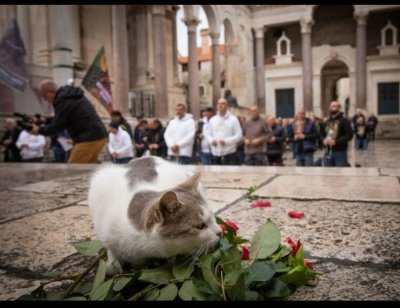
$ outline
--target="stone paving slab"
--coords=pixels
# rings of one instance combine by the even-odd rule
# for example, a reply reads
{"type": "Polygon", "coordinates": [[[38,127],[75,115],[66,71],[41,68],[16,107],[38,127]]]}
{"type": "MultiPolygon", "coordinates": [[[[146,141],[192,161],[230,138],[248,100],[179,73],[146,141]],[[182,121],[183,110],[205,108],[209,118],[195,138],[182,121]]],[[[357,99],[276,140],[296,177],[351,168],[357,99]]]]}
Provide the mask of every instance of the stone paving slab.
{"type": "Polygon", "coordinates": [[[317,167],[277,167],[270,166],[261,168],[266,168],[266,174],[291,175],[316,175],[325,176],[325,175],[329,176],[333,175],[350,176],[380,176],[378,168],[339,168],[317,167]]]}
{"type": "Polygon", "coordinates": [[[391,176],[400,177],[400,168],[381,168],[380,171],[381,175],[391,176]]]}
{"type": "Polygon", "coordinates": [[[245,190],[233,189],[219,189],[207,188],[206,191],[206,199],[209,204],[215,212],[221,209],[226,205],[236,200],[245,194],[246,192],[245,190]]]}
{"type": "Polygon", "coordinates": [[[66,257],[76,252],[71,243],[83,240],[87,238],[94,238],[95,234],[92,227],[92,223],[88,208],[83,206],[73,206],[50,212],[44,212],[15,221],[0,225],[0,263],[3,269],[8,267],[19,268],[25,268],[33,271],[42,272],[50,270],[52,266],[66,257]]]}
{"type": "Polygon", "coordinates": [[[26,192],[14,191],[2,191],[0,194],[0,223],[7,221],[24,217],[40,212],[58,208],[79,202],[84,198],[79,195],[70,195],[51,193],[42,193],[38,194],[34,192],[24,191],[26,192]]]}
{"type": "Polygon", "coordinates": [[[89,180],[91,176],[91,173],[87,173],[77,176],[71,176],[60,178],[53,180],[46,181],[25,185],[10,188],[10,190],[17,191],[31,192],[44,193],[67,194],[80,195],[86,196],[89,188],[89,180]]]}
{"type": "Polygon", "coordinates": [[[255,185],[257,186],[272,178],[275,175],[262,175],[250,173],[238,174],[237,173],[228,175],[224,173],[220,174],[211,172],[203,172],[202,177],[202,183],[205,187],[214,188],[218,187],[219,188],[247,189],[251,186],[255,185]]]}
{"type": "Polygon", "coordinates": [[[299,201],[284,199],[263,199],[272,202],[272,207],[250,209],[250,202],[243,200],[231,206],[219,215],[225,219],[232,219],[239,227],[239,234],[249,239],[255,234],[256,230],[270,218],[277,224],[281,231],[282,240],[288,237],[302,240],[305,244],[305,253],[311,257],[330,258],[341,260],[348,260],[354,262],[367,262],[379,264],[391,264],[398,267],[400,263],[400,251],[397,246],[400,241],[400,206],[391,204],[376,204],[357,202],[317,201],[299,201]],[[306,218],[300,219],[292,218],[288,216],[289,210],[304,213],[306,218]]]}
{"type": "Polygon", "coordinates": [[[312,287],[306,286],[298,288],[294,294],[287,298],[287,300],[294,301],[400,301],[400,270],[392,269],[388,269],[372,268],[363,266],[336,264],[329,262],[325,263],[317,263],[318,269],[324,273],[323,275],[318,277],[318,284],[312,287]]]}
{"type": "Polygon", "coordinates": [[[293,198],[319,199],[323,198],[345,200],[396,202],[400,202],[400,185],[398,180],[393,177],[373,177],[343,176],[320,176],[282,175],[273,180],[272,182],[258,189],[256,193],[262,196],[293,198]]]}

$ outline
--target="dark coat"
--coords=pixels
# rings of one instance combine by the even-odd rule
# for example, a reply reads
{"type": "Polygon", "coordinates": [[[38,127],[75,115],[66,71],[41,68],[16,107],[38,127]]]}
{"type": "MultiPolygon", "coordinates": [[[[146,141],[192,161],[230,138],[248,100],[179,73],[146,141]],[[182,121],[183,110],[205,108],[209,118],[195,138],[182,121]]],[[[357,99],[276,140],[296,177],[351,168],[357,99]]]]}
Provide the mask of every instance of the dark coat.
{"type": "Polygon", "coordinates": [[[292,133],[289,136],[293,142],[293,147],[296,154],[307,152],[307,153],[311,152],[315,152],[317,148],[317,130],[315,125],[310,119],[306,118],[305,121],[303,134],[305,135],[305,139],[303,140],[294,140],[294,123],[290,124],[291,128],[290,132],[292,133]]]}
{"type": "Polygon", "coordinates": [[[283,153],[283,143],[285,136],[284,131],[282,127],[278,125],[277,125],[270,127],[272,134],[275,138],[275,142],[273,143],[267,143],[267,149],[266,154],[269,155],[282,155],[283,153]]]}
{"type": "Polygon", "coordinates": [[[68,86],[62,86],[56,94],[53,104],[55,115],[50,124],[40,128],[39,133],[46,136],[56,134],[66,129],[74,142],[75,143],[86,142],[100,140],[108,136],[106,129],[90,102],[85,98],[83,90],[79,88],[68,86]]]}
{"type": "Polygon", "coordinates": [[[327,135],[328,130],[332,128],[335,133],[335,138],[336,144],[332,148],[333,151],[347,151],[348,147],[348,143],[353,137],[353,131],[349,120],[343,116],[343,113],[340,113],[337,117],[333,118],[332,116],[328,119],[325,126],[324,139],[327,135]]]}

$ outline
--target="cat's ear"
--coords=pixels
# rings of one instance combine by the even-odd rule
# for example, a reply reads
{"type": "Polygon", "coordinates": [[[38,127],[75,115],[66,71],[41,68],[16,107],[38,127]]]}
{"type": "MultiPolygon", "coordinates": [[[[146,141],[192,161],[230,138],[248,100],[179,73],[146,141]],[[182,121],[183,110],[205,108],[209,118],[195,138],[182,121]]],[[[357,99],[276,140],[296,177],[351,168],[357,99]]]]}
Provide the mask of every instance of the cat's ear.
{"type": "Polygon", "coordinates": [[[196,172],[194,175],[184,182],[178,186],[178,188],[190,190],[196,191],[197,188],[200,182],[201,177],[201,173],[200,172],[196,172]]]}
{"type": "Polygon", "coordinates": [[[174,213],[178,210],[179,210],[182,205],[179,201],[177,196],[175,192],[171,191],[168,191],[161,196],[159,202],[158,209],[161,213],[163,217],[167,216],[174,213]]]}

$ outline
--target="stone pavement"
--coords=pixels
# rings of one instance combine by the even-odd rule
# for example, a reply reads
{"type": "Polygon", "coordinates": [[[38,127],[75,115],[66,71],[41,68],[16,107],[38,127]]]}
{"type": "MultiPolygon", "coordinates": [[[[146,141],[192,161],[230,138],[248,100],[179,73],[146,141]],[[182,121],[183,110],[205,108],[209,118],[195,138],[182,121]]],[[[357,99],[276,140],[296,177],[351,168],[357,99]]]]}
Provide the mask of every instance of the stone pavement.
{"type": "MultiPolygon", "coordinates": [[[[302,287],[286,300],[400,300],[400,233],[400,161],[400,141],[387,142],[375,143],[366,153],[353,153],[352,160],[368,168],[330,168],[268,167],[186,166],[191,170],[201,170],[203,174],[202,180],[207,190],[207,199],[221,218],[234,220],[240,228],[239,234],[250,239],[259,227],[269,218],[279,225],[283,239],[288,236],[304,241],[306,258],[312,262],[317,270],[324,273],[315,287],[302,287]],[[250,203],[245,197],[246,189],[254,185],[258,187],[256,194],[272,203],[272,207],[251,209],[250,203]],[[305,219],[290,218],[287,213],[292,210],[305,213],[305,219]]],[[[87,205],[86,197],[90,175],[99,166],[93,165],[30,164],[0,164],[0,300],[12,300],[35,289],[43,279],[39,275],[45,271],[60,270],[77,273],[86,265],[89,259],[77,255],[71,243],[95,237],[87,205]]]]}

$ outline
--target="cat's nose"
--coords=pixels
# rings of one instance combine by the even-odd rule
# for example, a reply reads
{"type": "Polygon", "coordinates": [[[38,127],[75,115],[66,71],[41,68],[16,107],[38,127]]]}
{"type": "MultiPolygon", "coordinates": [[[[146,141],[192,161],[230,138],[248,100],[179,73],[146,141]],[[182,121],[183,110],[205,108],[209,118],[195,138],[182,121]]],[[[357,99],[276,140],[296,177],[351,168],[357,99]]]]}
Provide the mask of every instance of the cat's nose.
{"type": "Polygon", "coordinates": [[[222,231],[217,231],[216,234],[220,239],[222,236],[222,231]]]}

